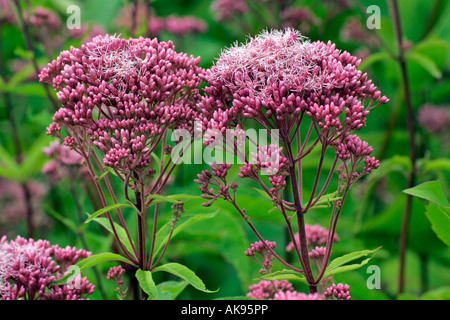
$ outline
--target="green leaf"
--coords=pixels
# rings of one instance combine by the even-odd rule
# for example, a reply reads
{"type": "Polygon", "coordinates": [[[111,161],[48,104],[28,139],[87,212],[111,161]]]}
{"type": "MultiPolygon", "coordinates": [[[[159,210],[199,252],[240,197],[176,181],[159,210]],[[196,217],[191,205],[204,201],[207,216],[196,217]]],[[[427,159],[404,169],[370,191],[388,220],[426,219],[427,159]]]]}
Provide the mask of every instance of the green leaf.
{"type": "Polygon", "coordinates": [[[34,73],[35,73],[35,70],[32,63],[28,61],[28,64],[20,70],[16,72],[13,73],[8,82],[8,87],[12,87],[16,86],[26,80],[34,73]]]}
{"type": "Polygon", "coordinates": [[[107,174],[111,172],[110,170],[105,170],[101,175],[97,177],[98,182],[99,181],[103,179],[107,174]]]}
{"type": "Polygon", "coordinates": [[[450,286],[444,286],[425,292],[420,298],[422,300],[450,300],[450,286]]]}
{"type": "Polygon", "coordinates": [[[26,60],[32,60],[34,56],[34,53],[26,50],[21,47],[17,47],[14,51],[14,52],[17,56],[26,60]]]}
{"type": "MultiPolygon", "coordinates": [[[[182,217],[175,228],[172,234],[172,238],[184,229],[189,226],[200,221],[214,217],[218,213],[218,209],[215,213],[187,215],[182,217]]],[[[156,257],[158,253],[164,246],[168,239],[172,222],[170,221],[158,230],[156,235],[155,242],[155,248],[154,257],[156,257]]]]}
{"type": "Polygon", "coordinates": [[[425,215],[431,223],[432,229],[441,240],[448,246],[450,246],[450,208],[446,208],[438,205],[432,202],[426,207],[425,215]]]}
{"type": "Polygon", "coordinates": [[[358,68],[361,70],[363,70],[367,68],[373,64],[380,61],[386,60],[391,58],[389,54],[387,52],[383,51],[384,52],[378,52],[371,55],[369,57],[362,61],[358,68]]]}
{"type": "Polygon", "coordinates": [[[432,181],[426,182],[414,187],[409,189],[403,190],[404,193],[424,199],[435,203],[441,206],[449,208],[450,204],[445,195],[440,183],[437,179],[436,181],[432,181]]]}
{"type": "Polygon", "coordinates": [[[406,54],[406,58],[411,61],[413,61],[420,65],[422,67],[427,71],[434,77],[438,79],[442,78],[442,73],[441,71],[433,60],[427,56],[423,54],[416,51],[408,51],[406,54]]]}
{"type": "MultiPolygon", "coordinates": [[[[311,210],[319,208],[327,208],[331,206],[332,204],[332,202],[342,199],[342,197],[336,197],[337,193],[337,191],[334,192],[329,194],[323,195],[321,197],[309,210],[311,210]]],[[[306,206],[306,205],[307,204],[303,205],[306,206]]]]}
{"type": "Polygon", "coordinates": [[[47,160],[47,158],[42,150],[44,147],[48,146],[53,138],[50,137],[44,133],[34,141],[30,148],[26,151],[23,157],[24,159],[23,163],[19,167],[19,177],[20,181],[24,182],[28,180],[32,176],[40,172],[43,165],[47,160]]]}
{"type": "Polygon", "coordinates": [[[201,196],[197,196],[185,194],[173,194],[175,195],[166,196],[169,198],[175,200],[186,201],[198,199],[202,199],[202,197],[201,196]]]}
{"type": "Polygon", "coordinates": [[[340,257],[336,258],[330,263],[326,269],[322,279],[325,279],[332,275],[357,269],[361,267],[367,263],[380,248],[372,250],[366,250],[358,251],[346,254],[340,257]],[[367,256],[372,255],[373,256],[364,260],[358,264],[346,265],[350,262],[367,256]]]}
{"type": "Polygon", "coordinates": [[[323,277],[324,280],[331,276],[341,273],[342,273],[355,270],[360,268],[368,263],[372,258],[373,257],[369,257],[361,262],[362,263],[346,265],[334,268],[334,269],[328,271],[328,269],[325,273],[323,277]]]}
{"type": "Polygon", "coordinates": [[[15,86],[8,86],[8,87],[7,91],[13,94],[30,96],[45,97],[46,97],[46,93],[45,90],[41,84],[37,83],[25,83],[15,86]]]}
{"type": "Polygon", "coordinates": [[[450,171],[450,159],[446,158],[437,158],[439,159],[427,160],[423,166],[423,172],[434,171],[450,171]]]}
{"type": "Polygon", "coordinates": [[[261,279],[268,280],[282,280],[297,281],[305,283],[307,283],[306,278],[301,274],[292,270],[286,269],[284,270],[275,272],[265,275],[262,276],[261,279]]]}
{"type": "Polygon", "coordinates": [[[218,291],[218,290],[215,291],[207,290],[203,282],[195,273],[185,266],[177,263],[167,263],[156,268],[152,271],[155,272],[162,271],[170,273],[186,281],[195,288],[203,292],[210,293],[214,293],[218,291]]]}
{"type": "Polygon", "coordinates": [[[265,191],[258,188],[252,187],[252,189],[254,189],[256,191],[262,196],[266,199],[270,200],[271,201],[272,201],[271,198],[265,191]]]}
{"type": "Polygon", "coordinates": [[[152,272],[150,271],[144,271],[140,269],[138,269],[135,275],[143,291],[149,295],[148,300],[158,300],[158,291],[152,276],[152,272]]]}
{"type": "Polygon", "coordinates": [[[9,154],[9,152],[0,145],[0,176],[1,176],[13,181],[18,182],[19,174],[19,167],[16,162],[14,158],[9,154]]]}
{"type": "Polygon", "coordinates": [[[103,253],[97,254],[82,260],[75,264],[76,268],[72,268],[72,272],[68,274],[62,278],[51,283],[51,285],[62,285],[66,284],[68,279],[73,276],[78,274],[94,266],[105,262],[114,261],[119,261],[135,266],[131,261],[120,255],[112,253],[107,252],[103,253]]]}
{"type": "Polygon", "coordinates": [[[167,281],[161,283],[157,285],[158,295],[159,299],[162,300],[174,300],[185,288],[188,284],[186,281],[167,281]]]}
{"type": "MultiPolygon", "coordinates": [[[[135,256],[132,244],[129,239],[124,228],[116,223],[114,221],[113,224],[116,230],[118,236],[120,240],[124,246],[127,251],[135,258],[135,256]]],[[[98,218],[94,218],[93,220],[98,223],[102,226],[113,235],[113,231],[110,223],[108,219],[106,218],[100,217],[98,218]]]]}
{"type": "Polygon", "coordinates": [[[169,196],[164,196],[157,194],[151,194],[147,196],[147,201],[151,199],[154,199],[151,204],[154,204],[162,202],[177,203],[182,203],[183,201],[175,199],[169,196]]]}
{"type": "Polygon", "coordinates": [[[85,222],[85,223],[89,223],[90,222],[94,219],[108,212],[119,208],[128,207],[134,207],[130,204],[126,203],[117,203],[119,204],[114,204],[98,210],[91,215],[90,214],[88,218],[85,222]]]}

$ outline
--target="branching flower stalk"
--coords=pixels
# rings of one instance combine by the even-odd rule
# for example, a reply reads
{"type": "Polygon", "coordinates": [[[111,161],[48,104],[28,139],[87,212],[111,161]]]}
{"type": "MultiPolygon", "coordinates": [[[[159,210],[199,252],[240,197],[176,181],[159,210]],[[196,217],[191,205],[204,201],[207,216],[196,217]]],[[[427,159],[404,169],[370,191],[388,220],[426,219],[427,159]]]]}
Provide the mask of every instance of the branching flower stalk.
{"type": "MultiPolygon", "coordinates": [[[[205,136],[204,144],[236,155],[242,163],[239,176],[255,181],[271,200],[273,205],[284,217],[301,269],[292,266],[275,253],[272,247],[266,245],[266,250],[276,259],[289,268],[304,275],[311,293],[315,293],[325,273],[330,257],[338,219],[350,188],[356,181],[379,166],[379,161],[369,155],[374,150],[354,133],[366,126],[366,118],[371,109],[388,101],[367,76],[357,69],[360,61],[346,52],[339,52],[331,42],[310,42],[294,29],[264,31],[244,45],[236,45],[224,51],[213,67],[207,73],[206,80],[209,85],[204,89],[205,97],[199,105],[199,114],[205,136]],[[305,215],[316,207],[330,202],[332,207],[325,250],[319,272],[315,276],[310,263],[305,226],[305,215]],[[316,176],[309,185],[302,180],[302,162],[306,156],[314,156],[317,151],[319,155],[316,176]],[[271,143],[266,145],[252,137],[244,129],[247,123],[253,120],[271,139],[271,143]],[[234,134],[233,144],[224,144],[216,137],[228,131],[234,134]],[[284,199],[283,192],[288,180],[291,186],[293,203],[284,199]],[[242,149],[245,144],[253,145],[255,151],[249,157],[242,149]],[[337,190],[333,192],[328,191],[334,176],[337,176],[337,190]],[[327,173],[327,161],[332,153],[332,163],[327,173]],[[312,190],[308,198],[304,190],[312,190]],[[298,241],[294,233],[295,227],[298,233],[298,241]]],[[[247,213],[236,201],[235,193],[238,186],[235,182],[228,183],[226,177],[231,164],[213,162],[210,166],[213,172],[203,171],[197,180],[204,197],[209,200],[205,205],[209,205],[219,198],[229,201],[244,218],[262,244],[267,242],[253,225],[247,213]]]]}
{"type": "Polygon", "coordinates": [[[117,217],[119,224],[115,223],[111,212],[106,212],[110,227],[119,246],[125,257],[142,270],[152,270],[160,260],[154,251],[159,205],[155,205],[150,253],[147,258],[147,221],[148,209],[155,204],[155,195],[161,195],[178,160],[169,158],[165,149],[167,136],[169,130],[184,129],[193,134],[193,123],[197,116],[195,108],[199,95],[198,87],[201,81],[200,75],[205,72],[198,65],[201,59],[176,52],[172,42],[165,43],[143,38],[127,40],[107,35],[97,37],[80,47],[64,51],[40,73],[40,81],[52,84],[62,106],[55,114],[47,133],[60,139],[68,146],[82,156],[92,177],[103,208],[107,208],[109,196],[117,206],[117,217]],[[137,210],[137,245],[133,240],[119,204],[126,200],[137,210]],[[109,179],[113,174],[123,183],[123,196],[117,196],[109,179]],[[126,240],[119,237],[118,227],[124,228],[126,240]]]}

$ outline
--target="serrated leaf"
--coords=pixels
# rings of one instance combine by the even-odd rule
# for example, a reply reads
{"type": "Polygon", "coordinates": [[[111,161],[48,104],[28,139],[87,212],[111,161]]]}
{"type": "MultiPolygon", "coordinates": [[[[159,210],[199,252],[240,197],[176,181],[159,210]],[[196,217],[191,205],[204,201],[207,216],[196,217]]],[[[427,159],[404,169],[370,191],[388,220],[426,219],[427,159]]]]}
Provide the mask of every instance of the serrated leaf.
{"type": "Polygon", "coordinates": [[[369,257],[358,264],[353,264],[341,266],[325,272],[323,279],[327,279],[329,277],[337,274],[355,270],[360,268],[368,263],[372,258],[373,257],[369,257]]]}
{"type": "Polygon", "coordinates": [[[157,285],[158,295],[159,299],[162,300],[174,300],[185,288],[188,284],[186,281],[167,281],[161,283],[157,285]]]}
{"type": "Polygon", "coordinates": [[[373,250],[363,250],[349,253],[334,259],[327,267],[322,279],[325,279],[330,276],[336,274],[348,271],[357,269],[361,267],[366,264],[381,247],[373,250]],[[373,256],[365,260],[358,264],[347,265],[347,263],[351,262],[358,259],[368,256],[369,254],[373,256]]]}
{"type": "Polygon", "coordinates": [[[203,292],[210,293],[214,293],[219,290],[212,291],[207,289],[203,282],[195,273],[185,266],[177,263],[167,263],[156,268],[152,271],[155,272],[162,271],[170,273],[186,281],[195,288],[203,292]]]}
{"type": "Polygon", "coordinates": [[[450,246],[450,208],[446,208],[438,205],[434,203],[430,202],[430,204],[426,208],[425,214],[428,219],[431,223],[432,229],[441,240],[448,246],[450,246]]]}
{"type": "Polygon", "coordinates": [[[158,300],[158,291],[152,276],[152,272],[150,271],[144,271],[140,269],[138,269],[135,275],[138,281],[140,286],[144,292],[148,295],[148,300],[158,300]]]}
{"type": "Polygon", "coordinates": [[[403,190],[404,193],[424,199],[435,203],[441,206],[449,208],[450,204],[445,195],[440,183],[437,179],[436,181],[432,181],[426,182],[409,189],[403,190]]]}

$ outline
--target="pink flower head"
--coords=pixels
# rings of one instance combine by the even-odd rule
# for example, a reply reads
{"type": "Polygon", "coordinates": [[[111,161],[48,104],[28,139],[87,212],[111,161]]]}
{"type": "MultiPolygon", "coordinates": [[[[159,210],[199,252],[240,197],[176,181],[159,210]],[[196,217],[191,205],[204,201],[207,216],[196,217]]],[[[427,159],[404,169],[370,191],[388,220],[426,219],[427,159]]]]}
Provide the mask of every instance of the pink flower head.
{"type": "Polygon", "coordinates": [[[205,32],[207,26],[204,21],[192,16],[185,16],[179,17],[175,15],[172,15],[165,19],[165,27],[167,31],[175,35],[183,36],[183,35],[195,33],[201,33],[205,32]]]}
{"type": "Polygon", "coordinates": [[[317,293],[309,294],[301,293],[294,291],[278,291],[274,296],[273,300],[322,300],[321,296],[317,293]]]}
{"type": "Polygon", "coordinates": [[[242,15],[248,12],[248,8],[246,0],[215,0],[211,6],[211,10],[214,14],[215,18],[218,22],[231,21],[235,15],[242,15]]]}
{"type": "Polygon", "coordinates": [[[41,7],[37,7],[36,9],[30,17],[29,20],[30,25],[34,28],[44,28],[50,31],[60,30],[62,23],[60,17],[55,13],[45,8],[41,7]]]}
{"type": "Polygon", "coordinates": [[[262,280],[259,283],[251,285],[249,288],[250,292],[246,296],[255,299],[264,300],[269,299],[273,299],[275,295],[279,293],[283,293],[289,291],[293,291],[293,285],[286,280],[276,280],[272,281],[262,280]]]}
{"type": "Polygon", "coordinates": [[[14,24],[16,21],[14,11],[11,5],[11,1],[9,0],[0,0],[0,25],[4,24],[14,24]]]}
{"type": "Polygon", "coordinates": [[[72,47],[69,51],[64,51],[40,73],[40,82],[52,83],[62,107],[54,114],[53,121],[59,126],[51,125],[47,132],[59,136],[58,128],[65,128],[70,135],[63,139],[66,144],[82,155],[87,150],[94,146],[104,153],[103,163],[126,173],[131,170],[148,167],[150,154],[159,142],[162,134],[170,129],[184,129],[192,131],[194,120],[197,116],[195,108],[199,95],[198,88],[204,70],[198,67],[200,59],[181,53],[177,53],[172,42],[160,42],[156,39],[141,38],[128,40],[101,34],[79,48],[72,47]]]}
{"type": "Polygon", "coordinates": [[[337,285],[333,283],[332,286],[327,288],[324,293],[325,297],[332,299],[333,297],[337,300],[350,300],[351,298],[350,293],[349,291],[350,287],[347,283],[345,285],[341,283],[337,284],[337,285]]]}
{"type": "Polygon", "coordinates": [[[108,272],[106,278],[109,280],[114,278],[118,278],[122,277],[122,276],[125,271],[122,266],[113,266],[115,267],[111,267],[108,272]]]}
{"type": "Polygon", "coordinates": [[[334,147],[344,161],[350,153],[359,158],[367,155],[373,150],[364,142],[359,142],[357,136],[352,133],[363,128],[366,124],[366,119],[371,109],[388,101],[367,76],[357,69],[361,61],[347,52],[341,52],[331,42],[325,43],[319,41],[311,42],[294,29],[265,31],[241,45],[237,44],[223,51],[216,63],[207,72],[206,79],[209,85],[204,89],[205,97],[199,104],[199,114],[203,131],[214,130],[221,132],[240,124],[249,119],[254,119],[259,123],[280,131],[280,135],[289,136],[296,120],[302,115],[308,116],[315,125],[318,135],[329,145],[334,147]]]}
{"type": "Polygon", "coordinates": [[[64,249],[60,248],[56,245],[52,245],[46,240],[36,240],[31,239],[27,240],[19,236],[15,240],[7,241],[6,236],[0,239],[0,300],[22,300],[26,299],[31,300],[64,300],[83,299],[93,293],[94,287],[86,278],[82,278],[74,279],[75,283],[71,283],[63,285],[51,286],[52,281],[62,278],[66,271],[64,267],[74,264],[78,261],[90,255],[90,252],[68,247],[64,249]]]}
{"type": "MultiPolygon", "coordinates": [[[[326,244],[328,237],[329,233],[328,230],[321,226],[316,224],[317,225],[306,225],[305,228],[308,246],[313,246],[313,247],[322,245],[326,244]]],[[[287,245],[286,250],[291,252],[294,248],[294,244],[295,243],[291,242],[287,245]]],[[[333,242],[339,242],[339,238],[335,233],[334,237],[333,242]]],[[[296,242],[299,243],[299,237],[298,232],[295,236],[296,242]]]]}
{"type": "Polygon", "coordinates": [[[418,120],[421,127],[430,132],[436,134],[440,133],[450,128],[450,109],[448,105],[442,106],[436,106],[429,104],[425,104],[421,106],[418,112],[418,120]]]}
{"type": "MultiPolygon", "coordinates": [[[[74,178],[70,174],[78,173],[85,178],[86,172],[86,167],[83,166],[84,162],[84,158],[82,156],[65,144],[61,144],[59,140],[55,140],[47,147],[43,149],[43,153],[51,159],[44,164],[41,171],[49,178],[52,183],[56,183],[57,182],[64,177],[74,178]]],[[[66,137],[67,139],[72,137],[66,137]]]]}

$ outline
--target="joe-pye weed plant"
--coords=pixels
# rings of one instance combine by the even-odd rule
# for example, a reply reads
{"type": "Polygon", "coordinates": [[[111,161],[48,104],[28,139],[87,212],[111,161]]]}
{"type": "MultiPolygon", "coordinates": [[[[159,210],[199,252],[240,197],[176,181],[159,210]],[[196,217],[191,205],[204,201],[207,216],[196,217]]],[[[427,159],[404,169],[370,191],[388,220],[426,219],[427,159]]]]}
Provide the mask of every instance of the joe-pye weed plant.
{"type": "Polygon", "coordinates": [[[222,163],[211,163],[212,172],[204,170],[196,180],[209,206],[219,198],[230,202],[248,224],[266,251],[265,261],[262,271],[264,280],[276,280],[293,277],[308,284],[310,293],[316,293],[319,284],[334,274],[357,268],[366,263],[367,259],[358,264],[345,265],[349,262],[373,254],[374,250],[365,250],[351,253],[336,259],[329,264],[338,219],[351,186],[359,179],[379,167],[379,162],[369,154],[374,150],[355,133],[366,126],[367,117],[371,109],[388,102],[366,74],[358,70],[360,60],[346,52],[338,51],[333,43],[311,42],[294,29],[264,31],[243,45],[236,45],[224,50],[213,66],[206,74],[207,86],[204,90],[205,95],[199,106],[202,129],[206,134],[205,145],[233,154],[242,162],[239,177],[254,180],[260,187],[259,192],[267,197],[284,218],[300,267],[290,264],[275,252],[272,242],[267,241],[251,222],[251,212],[247,212],[241,205],[237,196],[238,183],[228,181],[226,176],[232,164],[222,163]],[[325,247],[317,251],[322,255],[315,274],[310,259],[305,228],[305,215],[311,214],[314,208],[330,205],[330,219],[325,247]],[[316,160],[317,172],[313,181],[303,181],[302,176],[302,162],[307,157],[316,157],[315,149],[319,150],[316,160]],[[264,130],[276,143],[261,145],[245,131],[256,126],[264,130]],[[265,262],[274,259],[279,260],[287,269],[277,273],[270,273],[272,264],[265,262]],[[217,138],[230,129],[234,135],[231,144],[217,138]],[[332,155],[333,161],[328,173],[324,168],[324,161],[327,155],[332,155]],[[249,155],[244,151],[246,142],[257,150],[249,155]],[[337,190],[328,190],[334,177],[337,181],[337,190]],[[291,187],[286,198],[287,181],[291,187]],[[301,135],[303,126],[307,134],[301,135]]]}
{"type": "Polygon", "coordinates": [[[82,157],[93,179],[102,208],[88,216],[87,222],[95,220],[113,234],[122,255],[107,253],[95,255],[84,260],[80,266],[80,272],[99,263],[112,260],[117,260],[135,267],[137,277],[144,292],[153,300],[159,296],[151,272],[164,271],[177,275],[198,289],[207,291],[202,282],[185,266],[174,263],[159,265],[183,212],[183,201],[188,199],[182,195],[163,196],[164,188],[175,168],[177,160],[170,157],[172,147],[168,142],[168,131],[180,128],[192,133],[194,121],[197,117],[196,103],[200,97],[198,88],[204,70],[198,66],[200,59],[176,52],[172,42],[160,42],[156,39],[142,38],[125,40],[118,37],[106,35],[96,37],[90,42],[63,52],[41,72],[39,81],[52,84],[62,107],[54,113],[53,122],[47,129],[47,133],[58,138],[82,157]],[[172,218],[158,231],[158,220],[161,202],[172,203],[172,218]],[[124,211],[128,208],[134,209],[136,221],[136,240],[132,235],[124,211]],[[122,185],[121,193],[114,189],[111,179],[119,179],[122,185]],[[152,219],[149,242],[147,226],[148,219],[152,219]],[[149,207],[153,207],[153,215],[149,217],[149,207]]]}

